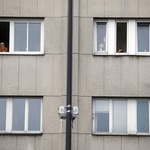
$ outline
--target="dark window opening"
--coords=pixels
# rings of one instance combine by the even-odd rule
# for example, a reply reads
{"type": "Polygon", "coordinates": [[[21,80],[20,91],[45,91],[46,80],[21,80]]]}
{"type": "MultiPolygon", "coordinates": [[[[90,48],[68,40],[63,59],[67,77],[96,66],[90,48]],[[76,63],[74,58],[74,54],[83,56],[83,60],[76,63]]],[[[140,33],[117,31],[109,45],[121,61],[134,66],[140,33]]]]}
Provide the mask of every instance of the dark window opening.
{"type": "Polygon", "coordinates": [[[127,23],[117,23],[117,46],[116,44],[117,48],[117,53],[126,53],[127,45],[127,23]]]}
{"type": "MultiPolygon", "coordinates": [[[[6,45],[4,46],[8,48],[6,49],[9,49],[9,24],[11,23],[7,22],[0,22],[0,44],[2,42],[6,45]]],[[[9,51],[10,50],[8,50],[8,51],[9,51]]]]}

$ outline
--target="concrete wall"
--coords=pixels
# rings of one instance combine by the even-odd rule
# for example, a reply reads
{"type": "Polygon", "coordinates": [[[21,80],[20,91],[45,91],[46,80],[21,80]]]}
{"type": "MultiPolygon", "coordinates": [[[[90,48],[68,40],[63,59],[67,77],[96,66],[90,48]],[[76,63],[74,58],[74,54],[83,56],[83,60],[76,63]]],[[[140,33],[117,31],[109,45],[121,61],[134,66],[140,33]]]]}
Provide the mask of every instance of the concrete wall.
{"type": "MultiPolygon", "coordinates": [[[[150,11],[149,7],[150,5],[150,0],[78,0],[74,1],[74,5],[73,48],[73,105],[79,105],[79,115],[74,124],[72,143],[73,150],[95,150],[99,149],[106,150],[128,150],[148,150],[150,137],[132,136],[92,136],[92,96],[122,96],[135,97],[142,96],[149,97],[150,85],[149,76],[150,72],[149,65],[150,62],[149,57],[125,56],[121,57],[109,56],[93,56],[93,18],[96,17],[100,18],[101,17],[135,17],[139,18],[144,17],[149,17],[150,11]]],[[[44,17],[44,33],[45,43],[44,47],[45,53],[44,55],[31,56],[27,55],[0,55],[0,96],[43,96],[43,135],[0,135],[0,150],[65,150],[65,121],[60,121],[57,110],[60,105],[65,105],[66,97],[66,80],[67,46],[67,0],[12,0],[0,0],[0,17],[44,17]]]]}
{"type": "Polygon", "coordinates": [[[91,135],[92,129],[92,97],[97,96],[102,96],[109,97],[107,96],[128,97],[150,97],[150,86],[149,77],[150,71],[149,64],[150,62],[149,57],[127,56],[95,56],[92,54],[93,50],[93,18],[145,18],[149,17],[150,11],[148,8],[150,5],[150,0],[80,0],[79,5],[80,10],[79,12],[80,16],[79,25],[79,76],[79,108],[80,112],[78,118],[78,150],[95,150],[99,149],[104,150],[148,150],[150,137],[138,136],[97,136],[91,135]]]}

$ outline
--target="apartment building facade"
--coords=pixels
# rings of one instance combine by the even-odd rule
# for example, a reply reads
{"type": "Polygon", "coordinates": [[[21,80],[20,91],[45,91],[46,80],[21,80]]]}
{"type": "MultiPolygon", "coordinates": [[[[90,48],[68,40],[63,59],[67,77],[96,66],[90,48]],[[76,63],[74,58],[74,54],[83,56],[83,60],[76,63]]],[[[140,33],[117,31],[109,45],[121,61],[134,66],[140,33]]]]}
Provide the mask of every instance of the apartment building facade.
{"type": "MultiPolygon", "coordinates": [[[[104,150],[148,150],[150,146],[150,107],[150,86],[149,77],[150,71],[149,66],[150,48],[149,44],[150,22],[149,10],[150,2],[147,0],[75,0],[73,3],[73,87],[72,95],[73,106],[79,106],[79,114],[77,118],[73,123],[72,134],[72,150],[95,150],[99,149],[104,150]]],[[[0,52],[0,110],[1,114],[0,123],[0,150],[65,150],[65,120],[60,120],[58,113],[58,107],[66,104],[67,39],[67,18],[68,0],[55,0],[12,0],[0,0],[0,42],[4,42],[9,52],[0,52]]]]}

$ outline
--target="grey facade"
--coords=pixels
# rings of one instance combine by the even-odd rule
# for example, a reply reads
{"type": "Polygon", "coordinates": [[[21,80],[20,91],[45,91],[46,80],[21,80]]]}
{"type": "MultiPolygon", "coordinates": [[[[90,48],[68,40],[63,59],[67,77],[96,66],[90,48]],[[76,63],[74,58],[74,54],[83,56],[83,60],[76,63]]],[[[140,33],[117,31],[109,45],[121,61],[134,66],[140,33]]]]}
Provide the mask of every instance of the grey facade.
{"type": "MultiPolygon", "coordinates": [[[[77,118],[74,122],[74,127],[72,137],[72,150],[95,150],[99,149],[104,150],[149,150],[150,144],[150,137],[146,136],[130,135],[132,136],[119,135],[121,136],[104,135],[96,136],[92,134],[92,97],[150,97],[150,69],[149,65],[150,61],[149,56],[97,56],[93,55],[93,24],[94,18],[150,18],[150,0],[74,0],[73,13],[74,11],[73,24],[73,105],[77,105],[79,108],[79,114],[77,118]]],[[[61,105],[66,105],[66,84],[67,50],[67,0],[0,0],[0,14],[1,18],[44,18],[44,55],[38,55],[6,54],[0,54],[0,96],[43,96],[43,103],[42,126],[43,134],[33,135],[25,134],[21,135],[15,134],[0,134],[0,150],[65,150],[65,121],[60,121],[58,114],[58,107],[61,105]]]]}

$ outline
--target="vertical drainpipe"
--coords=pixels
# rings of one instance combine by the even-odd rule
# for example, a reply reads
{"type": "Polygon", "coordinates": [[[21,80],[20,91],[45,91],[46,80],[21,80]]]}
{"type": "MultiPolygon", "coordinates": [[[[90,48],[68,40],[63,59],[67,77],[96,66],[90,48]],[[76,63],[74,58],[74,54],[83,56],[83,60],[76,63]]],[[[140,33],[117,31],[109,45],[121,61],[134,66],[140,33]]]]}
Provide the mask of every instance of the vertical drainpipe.
{"type": "Polygon", "coordinates": [[[71,129],[72,117],[72,111],[71,113],[72,109],[72,30],[73,14],[73,0],[68,0],[68,29],[67,50],[67,93],[66,108],[67,112],[66,117],[66,150],[71,150],[71,139],[72,133],[71,129]]]}

